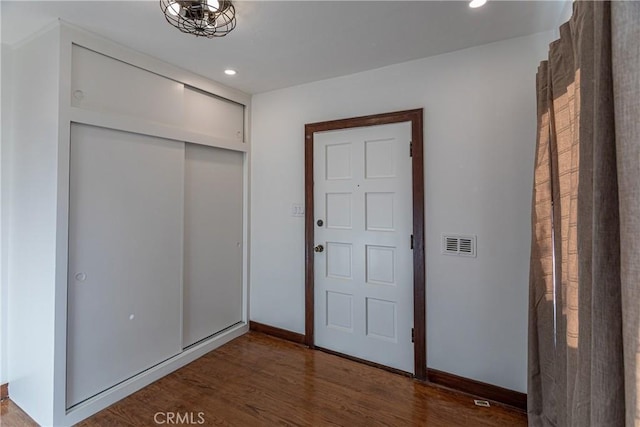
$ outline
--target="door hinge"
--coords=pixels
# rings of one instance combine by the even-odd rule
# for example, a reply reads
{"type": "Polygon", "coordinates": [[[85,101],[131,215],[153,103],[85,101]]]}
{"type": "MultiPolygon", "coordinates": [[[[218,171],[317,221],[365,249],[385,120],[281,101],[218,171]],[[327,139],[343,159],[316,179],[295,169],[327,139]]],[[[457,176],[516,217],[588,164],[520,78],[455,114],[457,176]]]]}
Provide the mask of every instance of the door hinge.
{"type": "Polygon", "coordinates": [[[415,341],[415,337],[414,328],[412,328],[411,331],[411,342],[414,343],[415,341]]]}
{"type": "Polygon", "coordinates": [[[414,238],[413,233],[410,237],[410,249],[414,250],[414,238]]]}
{"type": "Polygon", "coordinates": [[[414,156],[413,155],[413,144],[411,140],[410,142],[410,157],[414,156]]]}

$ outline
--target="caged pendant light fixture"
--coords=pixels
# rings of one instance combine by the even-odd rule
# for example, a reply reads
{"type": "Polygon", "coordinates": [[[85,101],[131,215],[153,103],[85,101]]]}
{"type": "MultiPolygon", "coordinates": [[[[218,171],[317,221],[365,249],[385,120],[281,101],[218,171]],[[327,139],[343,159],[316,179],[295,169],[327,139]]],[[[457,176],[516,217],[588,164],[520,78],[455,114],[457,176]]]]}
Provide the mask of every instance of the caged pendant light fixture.
{"type": "Polygon", "coordinates": [[[235,8],[230,0],[160,0],[160,7],[165,16],[166,20],[181,31],[185,33],[193,34],[198,37],[205,37],[209,38],[225,36],[236,27],[235,8]]]}

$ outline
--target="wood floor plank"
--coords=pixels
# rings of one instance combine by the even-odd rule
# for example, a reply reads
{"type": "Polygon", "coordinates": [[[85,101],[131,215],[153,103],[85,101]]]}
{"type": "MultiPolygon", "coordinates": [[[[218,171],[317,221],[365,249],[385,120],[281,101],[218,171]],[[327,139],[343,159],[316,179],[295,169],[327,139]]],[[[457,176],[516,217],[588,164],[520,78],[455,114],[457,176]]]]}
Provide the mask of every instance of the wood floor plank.
{"type": "Polygon", "coordinates": [[[7,399],[0,402],[0,426],[21,427],[32,427],[37,425],[31,418],[9,399],[7,399]]]}
{"type": "MultiPolygon", "coordinates": [[[[499,426],[527,426],[526,416],[518,411],[499,406],[484,408],[475,406],[472,397],[416,381],[408,378],[255,332],[251,332],[227,344],[78,424],[82,427],[122,426],[127,427],[157,426],[156,421],[165,421],[168,414],[191,415],[190,421],[199,421],[199,413],[204,419],[204,425],[229,426],[420,426],[441,427],[470,426],[486,427],[499,426]]],[[[35,424],[10,401],[2,403],[2,425],[30,427],[35,424]]]]}

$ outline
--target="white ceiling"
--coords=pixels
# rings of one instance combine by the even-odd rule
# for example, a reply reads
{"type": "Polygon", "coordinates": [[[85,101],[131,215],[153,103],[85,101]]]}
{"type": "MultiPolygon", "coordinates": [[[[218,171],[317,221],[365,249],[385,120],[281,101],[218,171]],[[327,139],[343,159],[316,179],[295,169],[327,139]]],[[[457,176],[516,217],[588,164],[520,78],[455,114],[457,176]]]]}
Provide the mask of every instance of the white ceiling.
{"type": "Polygon", "coordinates": [[[1,37],[3,43],[14,44],[59,18],[127,46],[249,93],[256,93],[358,72],[514,37],[555,29],[566,5],[566,1],[490,1],[481,9],[470,9],[466,1],[236,1],[237,28],[224,38],[207,39],[181,33],[165,21],[157,0],[145,1],[9,1],[1,0],[1,37]],[[232,78],[223,74],[224,68],[235,68],[239,73],[232,78]]]}

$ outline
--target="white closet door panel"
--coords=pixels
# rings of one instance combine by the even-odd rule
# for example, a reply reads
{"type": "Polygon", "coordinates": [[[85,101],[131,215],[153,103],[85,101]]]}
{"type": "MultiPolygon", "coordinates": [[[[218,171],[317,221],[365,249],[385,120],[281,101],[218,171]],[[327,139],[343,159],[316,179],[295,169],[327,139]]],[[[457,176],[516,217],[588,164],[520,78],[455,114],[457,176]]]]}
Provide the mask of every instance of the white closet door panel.
{"type": "Polygon", "coordinates": [[[75,107],[93,110],[120,114],[153,121],[168,125],[181,126],[183,113],[183,84],[76,45],[72,49],[72,76],[71,105],[75,107]]]}
{"type": "Polygon", "coordinates": [[[184,151],[183,143],[100,128],[73,124],[71,130],[70,176],[67,374],[67,408],[74,405],[180,352],[181,348],[181,303],[184,151]]]}
{"type": "Polygon", "coordinates": [[[244,142],[244,106],[228,100],[200,91],[197,89],[186,86],[184,89],[185,105],[184,127],[190,131],[227,139],[240,143],[244,142]]]}
{"type": "Polygon", "coordinates": [[[242,268],[243,214],[243,153],[198,145],[186,144],[185,183],[184,282],[184,321],[183,344],[185,348],[242,320],[242,268]]]}

